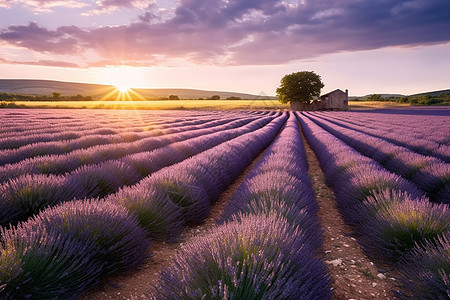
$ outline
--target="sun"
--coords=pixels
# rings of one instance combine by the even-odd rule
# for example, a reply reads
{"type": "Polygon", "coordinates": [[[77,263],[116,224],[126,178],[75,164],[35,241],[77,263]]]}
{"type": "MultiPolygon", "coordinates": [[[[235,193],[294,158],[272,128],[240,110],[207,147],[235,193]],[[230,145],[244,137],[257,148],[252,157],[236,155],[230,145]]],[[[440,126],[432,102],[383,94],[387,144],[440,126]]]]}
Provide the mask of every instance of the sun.
{"type": "Polygon", "coordinates": [[[122,93],[128,93],[130,91],[131,87],[129,85],[125,84],[117,84],[115,85],[118,91],[122,93]]]}

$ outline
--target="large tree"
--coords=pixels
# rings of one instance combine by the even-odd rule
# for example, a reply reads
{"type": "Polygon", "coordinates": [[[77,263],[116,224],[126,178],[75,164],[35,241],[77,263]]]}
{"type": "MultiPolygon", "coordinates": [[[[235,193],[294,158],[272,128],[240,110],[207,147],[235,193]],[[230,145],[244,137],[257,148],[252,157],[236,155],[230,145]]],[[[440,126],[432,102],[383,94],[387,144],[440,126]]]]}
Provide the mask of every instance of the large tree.
{"type": "Polygon", "coordinates": [[[278,99],[281,103],[298,102],[309,104],[312,98],[320,96],[320,92],[324,85],[319,75],[309,71],[302,71],[300,72],[292,73],[284,76],[281,80],[281,85],[276,89],[278,99]]]}

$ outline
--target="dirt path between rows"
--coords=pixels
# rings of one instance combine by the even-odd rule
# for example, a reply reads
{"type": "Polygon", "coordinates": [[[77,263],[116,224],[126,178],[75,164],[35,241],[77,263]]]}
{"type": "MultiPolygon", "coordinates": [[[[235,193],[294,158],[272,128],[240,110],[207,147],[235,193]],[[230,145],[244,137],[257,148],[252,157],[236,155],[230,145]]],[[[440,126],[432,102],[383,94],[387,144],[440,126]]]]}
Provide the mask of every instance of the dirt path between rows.
{"type": "Polygon", "coordinates": [[[334,195],[332,191],[325,183],[325,178],[315,154],[310,147],[302,132],[302,137],[305,147],[309,168],[308,173],[311,179],[317,202],[319,206],[318,218],[323,230],[323,241],[324,260],[328,267],[333,280],[332,287],[334,291],[332,299],[395,299],[392,292],[395,284],[393,278],[384,271],[379,270],[363,252],[356,240],[352,235],[352,228],[345,223],[338,211],[334,195]]]}
{"type": "Polygon", "coordinates": [[[259,155],[233,183],[228,189],[223,192],[217,202],[212,206],[210,215],[203,224],[184,228],[179,240],[175,243],[156,242],[152,242],[148,251],[153,255],[142,267],[127,274],[109,276],[102,281],[101,285],[85,293],[79,300],[117,299],[117,300],[128,299],[136,299],[145,298],[143,294],[148,293],[152,285],[156,284],[158,277],[158,272],[165,266],[169,266],[173,258],[181,246],[197,236],[205,234],[216,225],[216,221],[221,215],[225,206],[247,175],[255,166],[264,154],[266,149],[259,154],[259,155]]]}

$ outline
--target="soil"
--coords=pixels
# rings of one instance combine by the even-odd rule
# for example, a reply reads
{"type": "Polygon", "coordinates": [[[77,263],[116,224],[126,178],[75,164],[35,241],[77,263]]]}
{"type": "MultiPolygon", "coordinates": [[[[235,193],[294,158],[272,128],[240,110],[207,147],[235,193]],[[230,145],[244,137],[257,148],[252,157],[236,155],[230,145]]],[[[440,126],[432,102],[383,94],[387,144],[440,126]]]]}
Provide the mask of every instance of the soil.
{"type": "Polygon", "coordinates": [[[323,230],[323,259],[327,265],[333,280],[332,287],[334,292],[332,299],[395,299],[392,291],[395,286],[395,278],[391,276],[385,271],[386,266],[383,266],[383,271],[377,268],[375,264],[366,256],[353,236],[353,229],[345,223],[340,214],[336,206],[335,196],[332,191],[325,183],[325,178],[315,154],[308,144],[303,134],[302,135],[303,140],[305,147],[309,168],[308,173],[312,183],[315,194],[319,207],[318,218],[323,230]]]}
{"type": "MultiPolygon", "coordinates": [[[[331,299],[395,299],[392,291],[395,287],[395,280],[385,266],[379,268],[364,254],[356,240],[352,235],[354,233],[351,227],[345,224],[337,209],[333,192],[326,186],[324,176],[315,155],[302,134],[309,166],[309,173],[320,209],[318,215],[323,231],[323,244],[321,256],[327,265],[333,280],[332,286],[334,293],[331,299]]],[[[220,216],[225,205],[249,172],[257,163],[264,153],[261,153],[238,179],[226,190],[212,207],[210,216],[202,225],[186,227],[177,243],[153,242],[148,250],[151,257],[143,266],[126,274],[118,274],[105,278],[99,286],[85,293],[79,298],[83,300],[112,299],[143,299],[158,279],[158,273],[164,266],[169,266],[173,258],[182,245],[198,235],[203,235],[216,225],[216,221],[220,216]]]]}

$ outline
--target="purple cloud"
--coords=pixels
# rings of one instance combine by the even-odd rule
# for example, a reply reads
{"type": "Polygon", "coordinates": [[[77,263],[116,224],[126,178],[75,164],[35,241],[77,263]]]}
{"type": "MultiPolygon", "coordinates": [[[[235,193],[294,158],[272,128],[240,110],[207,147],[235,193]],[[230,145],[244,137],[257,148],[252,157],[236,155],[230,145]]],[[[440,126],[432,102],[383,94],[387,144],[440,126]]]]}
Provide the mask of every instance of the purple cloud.
{"type": "MultiPolygon", "coordinates": [[[[0,32],[0,40],[39,52],[62,54],[78,54],[91,49],[104,59],[96,62],[84,61],[85,65],[120,62],[136,65],[154,64],[172,58],[183,58],[197,63],[224,64],[274,64],[336,52],[365,50],[391,46],[410,46],[450,42],[450,2],[446,0],[379,1],[319,0],[301,3],[297,1],[249,0],[245,1],[235,0],[224,1],[220,0],[181,0],[176,8],[172,17],[164,20],[159,18],[154,8],[137,16],[134,22],[124,25],[82,29],[75,26],[63,27],[52,30],[41,27],[34,23],[24,26],[10,26],[0,32]]],[[[136,1],[126,0],[104,0],[100,5],[104,7],[128,7],[136,5],[136,1]]]]}
{"type": "Polygon", "coordinates": [[[52,31],[40,26],[33,22],[31,22],[26,26],[17,26],[13,25],[8,27],[8,29],[0,31],[0,39],[13,45],[34,50],[38,52],[45,52],[61,54],[74,54],[79,53],[80,49],[79,41],[73,34],[80,30],[74,26],[68,26],[60,27],[56,30],[52,31]]]}

